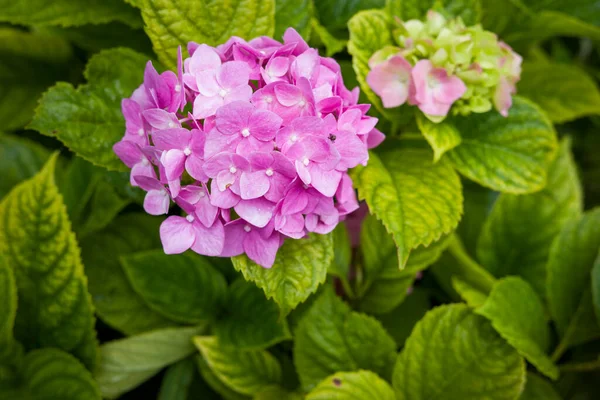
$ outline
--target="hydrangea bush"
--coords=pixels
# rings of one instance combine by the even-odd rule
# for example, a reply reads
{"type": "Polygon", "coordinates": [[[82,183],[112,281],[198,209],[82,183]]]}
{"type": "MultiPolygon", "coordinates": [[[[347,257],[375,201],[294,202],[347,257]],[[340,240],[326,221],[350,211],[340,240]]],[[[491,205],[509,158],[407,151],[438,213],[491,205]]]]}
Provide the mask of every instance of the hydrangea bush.
{"type": "Polygon", "coordinates": [[[100,400],[104,399],[407,400],[517,400],[596,399],[600,364],[600,193],[598,189],[600,24],[596,1],[370,0],[214,0],[200,1],[118,0],[90,1],[0,0],[0,353],[0,399],[100,400]]]}

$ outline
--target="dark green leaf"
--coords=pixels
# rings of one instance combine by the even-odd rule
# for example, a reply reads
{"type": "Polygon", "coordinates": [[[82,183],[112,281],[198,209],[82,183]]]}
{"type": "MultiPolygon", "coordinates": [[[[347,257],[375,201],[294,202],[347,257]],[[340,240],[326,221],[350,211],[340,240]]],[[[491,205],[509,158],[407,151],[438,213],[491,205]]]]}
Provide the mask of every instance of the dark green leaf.
{"type": "Polygon", "coordinates": [[[524,391],[519,398],[519,400],[561,400],[560,396],[548,381],[531,372],[527,374],[527,380],[524,391]]]}
{"type": "Polygon", "coordinates": [[[375,316],[382,324],[387,331],[394,339],[398,347],[403,346],[413,329],[415,325],[426,313],[431,307],[431,303],[429,299],[428,293],[424,290],[417,288],[412,291],[400,305],[391,311],[385,314],[375,316]]]}
{"type": "Polygon", "coordinates": [[[311,32],[311,19],[314,13],[314,8],[312,0],[275,0],[275,27],[273,37],[278,38],[276,39],[282,38],[286,30],[290,27],[294,28],[307,42],[311,32]]]}

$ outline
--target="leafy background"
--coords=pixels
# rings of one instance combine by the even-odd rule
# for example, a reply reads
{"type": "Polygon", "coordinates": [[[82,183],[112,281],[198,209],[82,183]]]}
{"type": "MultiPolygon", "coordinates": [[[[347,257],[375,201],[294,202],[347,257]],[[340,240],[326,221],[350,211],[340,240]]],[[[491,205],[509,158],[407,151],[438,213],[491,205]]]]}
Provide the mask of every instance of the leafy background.
{"type": "Polygon", "coordinates": [[[0,0],[0,361],[0,398],[12,399],[288,399],[597,399],[600,368],[600,127],[600,9],[596,1],[362,0],[0,0]],[[110,148],[125,129],[119,101],[140,84],[147,58],[172,69],[177,47],[191,40],[217,45],[234,34],[248,39],[261,34],[279,38],[289,25],[297,29],[312,45],[340,62],[347,86],[361,85],[361,99],[374,105],[371,111],[389,138],[371,156],[369,166],[352,171],[356,189],[372,212],[363,221],[358,248],[342,224],[331,234],[285,243],[272,270],[264,270],[243,256],[228,260],[193,255],[165,256],[159,247],[158,219],[142,213],[140,191],[130,187],[127,173],[110,148]],[[421,18],[430,7],[493,31],[525,57],[518,95],[507,119],[492,112],[433,124],[407,108],[385,109],[364,82],[371,53],[392,42],[392,17],[421,18]]]}

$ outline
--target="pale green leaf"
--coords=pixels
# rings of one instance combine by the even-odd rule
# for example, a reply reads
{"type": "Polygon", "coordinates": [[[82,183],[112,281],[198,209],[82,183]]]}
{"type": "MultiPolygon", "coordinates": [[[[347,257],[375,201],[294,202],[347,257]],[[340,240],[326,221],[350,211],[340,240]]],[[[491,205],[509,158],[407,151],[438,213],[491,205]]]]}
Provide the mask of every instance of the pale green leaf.
{"type": "MultiPolygon", "coordinates": [[[[20,29],[9,27],[0,27],[0,121],[2,121],[2,130],[12,130],[21,128],[30,122],[39,98],[43,92],[57,80],[70,78],[69,62],[73,59],[73,52],[71,47],[65,39],[47,32],[27,32],[20,29]]],[[[2,15],[4,0],[0,0],[0,20],[2,15]]]]}
{"type": "Polygon", "coordinates": [[[231,346],[240,349],[264,349],[291,337],[286,319],[281,319],[279,309],[276,303],[266,298],[263,292],[251,282],[247,282],[240,278],[233,283],[228,289],[223,315],[218,318],[213,327],[215,335],[223,346],[231,346]]]}
{"type": "Polygon", "coordinates": [[[304,390],[309,391],[322,380],[328,376],[338,371],[355,371],[361,369],[369,369],[386,378],[390,376],[396,354],[395,350],[396,346],[393,340],[378,321],[371,317],[352,311],[349,306],[336,296],[331,288],[326,288],[303,317],[294,333],[295,338],[294,349],[294,362],[304,390]]]}
{"type": "Polygon", "coordinates": [[[451,283],[453,288],[468,305],[473,308],[479,307],[483,305],[487,299],[489,294],[479,288],[478,288],[458,277],[452,276],[451,279],[451,283]]]}
{"type": "Polygon", "coordinates": [[[241,394],[252,395],[258,392],[264,387],[281,383],[281,367],[277,359],[271,354],[264,350],[241,350],[237,348],[220,344],[216,337],[194,337],[194,342],[211,370],[221,382],[231,389],[241,394]]]}
{"type": "Polygon", "coordinates": [[[0,173],[2,177],[0,181],[0,200],[18,183],[35,175],[43,166],[49,155],[49,151],[37,143],[26,139],[11,135],[0,133],[0,173]]]}
{"type": "Polygon", "coordinates": [[[593,266],[591,275],[592,279],[592,293],[595,311],[598,321],[600,321],[600,251],[593,266]]]}
{"type": "Polygon", "coordinates": [[[88,278],[89,288],[98,316],[110,326],[128,335],[136,334],[154,329],[164,328],[176,324],[149,308],[142,298],[134,291],[121,266],[119,256],[145,250],[160,248],[160,239],[158,233],[160,219],[145,214],[131,213],[120,216],[104,230],[85,239],[81,243],[83,260],[88,278]]]}
{"type": "Polygon", "coordinates": [[[14,272],[18,288],[19,306],[15,326],[15,337],[29,349],[44,347],[55,347],[74,354],[89,368],[93,368],[96,362],[97,346],[92,303],[87,290],[87,283],[76,238],[72,230],[62,198],[55,183],[55,167],[58,154],[54,154],[37,175],[15,187],[0,203],[0,253],[4,255],[8,265],[14,272]]]}
{"type": "Polygon", "coordinates": [[[444,153],[452,149],[461,143],[461,137],[460,133],[453,124],[445,123],[444,122],[436,123],[432,122],[421,113],[417,113],[417,122],[419,129],[434,151],[434,161],[438,161],[444,153]]]}
{"type": "Polygon", "coordinates": [[[454,166],[466,177],[482,185],[498,191],[518,194],[534,192],[543,188],[546,183],[546,168],[554,156],[557,145],[556,135],[552,124],[541,110],[534,104],[522,98],[515,97],[507,118],[494,111],[482,114],[474,114],[467,117],[457,117],[447,121],[455,126],[462,136],[462,143],[447,153],[454,166]]]}
{"type": "Polygon", "coordinates": [[[525,364],[521,356],[498,335],[484,318],[473,313],[466,305],[453,304],[438,307],[429,312],[415,327],[397,361],[392,381],[398,400],[432,400],[441,399],[446,400],[461,399],[513,400],[522,392],[525,382],[525,364]]]}
{"type": "Polygon", "coordinates": [[[165,66],[175,69],[176,65],[176,57],[178,45],[184,47],[191,41],[207,44],[213,46],[225,43],[232,35],[248,39],[263,35],[272,36],[275,28],[275,0],[206,0],[199,2],[191,2],[187,0],[141,0],[142,15],[145,23],[145,30],[153,43],[154,51],[165,66]]]}
{"type": "Polygon", "coordinates": [[[342,51],[346,49],[347,40],[338,39],[334,36],[323,26],[319,22],[317,18],[313,18],[311,22],[312,27],[314,32],[317,36],[319,41],[325,46],[326,52],[326,56],[330,57],[337,53],[342,51]]]}
{"type": "Polygon", "coordinates": [[[483,305],[475,311],[479,314],[490,320],[496,331],[524,357],[542,373],[553,379],[558,379],[558,369],[546,354],[550,343],[550,331],[546,318],[544,304],[529,284],[517,277],[508,277],[496,282],[489,296],[483,305]]]}
{"type": "Polygon", "coordinates": [[[83,158],[95,164],[113,170],[126,170],[125,166],[113,152],[112,146],[122,138],[125,127],[120,105],[122,99],[129,96],[142,82],[144,68],[148,57],[125,48],[117,48],[100,52],[91,58],[84,73],[88,83],[81,85],[76,89],[70,84],[61,82],[51,88],[42,96],[33,121],[29,127],[46,135],[55,137],[71,150],[83,158]]]}
{"type": "Polygon", "coordinates": [[[32,351],[24,357],[19,373],[23,391],[21,399],[49,400],[53,399],[68,400],[101,400],[101,395],[97,383],[93,380],[92,376],[78,360],[69,354],[54,348],[46,348],[32,351]]]}
{"type": "Polygon", "coordinates": [[[201,332],[203,328],[193,327],[185,328],[170,328],[154,331],[123,339],[107,342],[101,346],[101,362],[95,376],[103,396],[109,398],[115,398],[139,385],[157,373],[163,368],[182,359],[194,353],[195,349],[192,342],[192,338],[201,332]]]}
{"type": "Polygon", "coordinates": [[[571,346],[585,342],[600,336],[600,327],[593,317],[594,313],[591,299],[590,276],[600,245],[600,207],[584,213],[581,218],[570,221],[564,226],[552,245],[547,266],[547,297],[551,316],[555,323],[561,339],[560,349],[559,353],[571,346]]]}
{"type": "Polygon", "coordinates": [[[391,147],[379,155],[371,153],[368,166],[354,169],[353,178],[361,199],[366,200],[371,213],[381,220],[386,228],[392,235],[398,249],[398,258],[401,269],[405,264],[411,250],[421,245],[428,246],[442,236],[456,228],[462,214],[463,200],[460,179],[449,163],[445,159],[433,164],[431,152],[427,149],[404,145],[398,148],[391,147]]]}
{"type": "Polygon", "coordinates": [[[336,37],[344,38],[346,32],[348,20],[357,13],[362,10],[369,10],[379,8],[383,8],[385,4],[385,0],[319,0],[314,2],[316,13],[321,24],[336,37]]]}
{"type": "Polygon", "coordinates": [[[316,386],[306,397],[307,400],[328,400],[332,399],[343,400],[395,400],[394,392],[391,386],[387,382],[371,371],[364,370],[360,370],[356,372],[340,372],[328,377],[316,386]]]}
{"type": "Polygon", "coordinates": [[[482,14],[481,0],[387,0],[387,8],[392,15],[400,17],[404,20],[416,19],[423,20],[426,16],[427,11],[431,9],[442,12],[448,17],[456,17],[460,16],[467,25],[472,25],[480,21],[482,14]]]}
{"type": "Polygon", "coordinates": [[[587,73],[574,65],[555,63],[536,62],[530,63],[525,61],[518,87],[518,91],[520,95],[527,97],[537,103],[546,113],[551,121],[555,123],[564,123],[582,117],[600,114],[600,92],[596,83],[587,73]]]}
{"type": "Polygon", "coordinates": [[[416,323],[422,318],[431,307],[431,303],[427,291],[419,288],[415,288],[398,307],[387,313],[375,316],[382,324],[386,330],[395,341],[398,347],[402,347],[409,336],[416,323]]]}
{"type": "Polygon", "coordinates": [[[311,19],[314,13],[313,0],[275,0],[275,26],[273,36],[278,39],[283,37],[286,30],[290,27],[294,28],[307,42],[311,32],[311,19]]]}
{"type": "Polygon", "coordinates": [[[279,250],[273,266],[268,270],[251,261],[247,256],[243,255],[232,258],[233,264],[236,270],[241,271],[245,279],[253,282],[265,292],[267,298],[272,298],[279,306],[285,316],[300,303],[304,301],[325,281],[328,268],[333,261],[333,242],[332,235],[322,235],[312,234],[307,238],[299,240],[287,240],[279,250]]]}
{"type": "Polygon", "coordinates": [[[482,230],[477,249],[477,254],[483,266],[495,276],[500,277],[511,275],[519,275],[529,282],[541,297],[545,297],[546,275],[546,266],[552,242],[565,223],[579,217],[583,210],[582,190],[578,179],[576,166],[570,151],[570,140],[564,140],[561,144],[558,155],[548,170],[548,183],[542,191],[536,193],[524,195],[503,194],[499,196],[482,230]]]}
{"type": "Polygon", "coordinates": [[[230,388],[218,378],[207,363],[199,353],[196,358],[196,363],[201,376],[204,380],[210,387],[213,390],[220,395],[222,399],[227,400],[247,400],[251,399],[251,397],[241,394],[235,391],[230,388]]]}
{"type": "Polygon", "coordinates": [[[531,372],[527,374],[527,380],[524,391],[519,398],[519,400],[561,400],[561,397],[549,382],[535,374],[531,372]]]}
{"type": "Polygon", "coordinates": [[[120,0],[21,0],[17,1],[5,0],[0,0],[0,22],[9,22],[14,24],[31,25],[52,25],[71,26],[102,23],[113,21],[120,21],[136,27],[142,26],[138,11],[120,0]]]}
{"type": "Polygon", "coordinates": [[[17,288],[13,272],[11,268],[0,253],[0,364],[5,364],[10,363],[20,350],[19,344],[15,341],[13,333],[14,323],[17,310],[17,288]]]}
{"type": "Polygon", "coordinates": [[[133,288],[149,307],[160,314],[174,321],[191,324],[206,323],[213,321],[223,305],[226,296],[227,284],[222,274],[212,266],[208,258],[190,252],[176,255],[166,255],[162,249],[157,249],[121,256],[121,263],[133,288]]]}

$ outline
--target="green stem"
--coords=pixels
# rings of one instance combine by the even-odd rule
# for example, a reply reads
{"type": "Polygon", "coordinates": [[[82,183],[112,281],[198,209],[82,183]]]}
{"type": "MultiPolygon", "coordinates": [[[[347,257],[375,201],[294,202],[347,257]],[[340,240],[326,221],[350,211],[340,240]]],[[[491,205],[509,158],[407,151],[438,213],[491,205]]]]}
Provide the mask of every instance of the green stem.
{"type": "Polygon", "coordinates": [[[495,282],[495,278],[486,270],[482,267],[474,260],[469,256],[458,236],[454,235],[450,242],[448,249],[449,253],[454,257],[457,262],[456,266],[454,268],[453,275],[455,275],[471,285],[487,294],[490,292],[495,282]]]}
{"type": "Polygon", "coordinates": [[[556,363],[562,356],[567,349],[567,341],[563,340],[561,340],[559,344],[554,351],[551,356],[551,360],[556,363]]]}
{"type": "Polygon", "coordinates": [[[571,363],[560,365],[559,368],[562,372],[586,372],[595,370],[600,369],[600,358],[593,361],[577,363],[571,363]]]}

